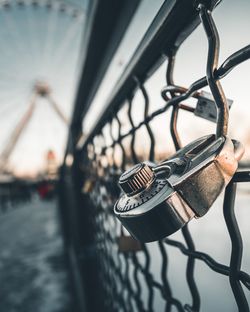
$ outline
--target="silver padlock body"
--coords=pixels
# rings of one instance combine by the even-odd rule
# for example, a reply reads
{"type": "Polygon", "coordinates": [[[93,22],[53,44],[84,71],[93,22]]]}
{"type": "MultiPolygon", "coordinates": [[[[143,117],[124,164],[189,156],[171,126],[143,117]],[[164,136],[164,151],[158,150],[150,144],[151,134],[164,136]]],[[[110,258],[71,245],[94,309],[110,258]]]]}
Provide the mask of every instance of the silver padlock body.
{"type": "Polygon", "coordinates": [[[114,210],[117,217],[132,236],[142,242],[150,242],[158,240],[170,235],[178,230],[182,227],[195,216],[193,211],[181,197],[181,196],[170,187],[166,179],[156,179],[152,185],[146,190],[135,196],[130,197],[125,194],[116,202],[114,210]]]}
{"type": "Polygon", "coordinates": [[[215,162],[213,162],[201,169],[187,180],[186,180],[179,184],[175,187],[178,192],[190,205],[194,211],[196,215],[196,217],[200,217],[206,214],[214,202],[218,197],[223,190],[227,183],[222,171],[218,167],[215,162]]]}
{"type": "Polygon", "coordinates": [[[214,140],[206,147],[202,147],[202,151],[193,157],[192,161],[189,166],[183,174],[179,176],[173,175],[168,179],[173,188],[182,196],[194,211],[197,217],[200,217],[206,214],[212,205],[224,188],[229,182],[236,171],[238,166],[238,159],[239,155],[242,156],[244,150],[241,144],[226,137],[221,137],[220,139],[214,140]]]}
{"type": "Polygon", "coordinates": [[[143,242],[149,242],[161,239],[170,235],[181,228],[194,217],[200,217],[207,213],[210,208],[223,189],[230,181],[238,166],[238,162],[244,153],[244,149],[241,144],[226,137],[221,137],[217,139],[214,135],[209,135],[192,142],[179,151],[169,159],[156,166],[151,167],[155,175],[155,181],[150,174],[150,185],[144,189],[142,183],[146,175],[142,177],[140,174],[145,166],[141,165],[130,170],[135,175],[131,178],[132,186],[137,185],[139,193],[134,193],[131,187],[131,194],[124,193],[116,203],[114,210],[117,217],[131,234],[135,238],[143,242]]]}

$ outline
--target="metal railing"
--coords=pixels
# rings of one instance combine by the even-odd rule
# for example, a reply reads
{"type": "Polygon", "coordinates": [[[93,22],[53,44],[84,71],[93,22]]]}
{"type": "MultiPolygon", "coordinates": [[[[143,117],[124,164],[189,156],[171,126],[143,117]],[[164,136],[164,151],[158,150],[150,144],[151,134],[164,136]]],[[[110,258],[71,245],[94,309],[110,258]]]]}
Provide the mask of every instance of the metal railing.
{"type": "MultiPolygon", "coordinates": [[[[121,238],[125,236],[121,225],[114,215],[113,206],[120,193],[117,183],[120,173],[143,157],[136,143],[136,135],[144,126],[151,144],[146,160],[155,161],[155,137],[151,123],[172,108],[170,124],[170,131],[176,150],[181,149],[181,140],[177,129],[178,111],[184,110],[193,114],[195,109],[182,102],[189,98],[200,98],[200,89],[209,85],[218,109],[217,135],[225,133],[226,129],[221,127],[221,119],[227,108],[225,99],[221,93],[220,80],[224,77],[236,66],[250,58],[250,45],[243,48],[226,59],[221,66],[217,67],[219,48],[219,38],[209,9],[202,4],[199,8],[199,13],[209,44],[206,75],[193,83],[188,88],[175,85],[173,78],[174,63],[176,50],[169,50],[166,77],[167,86],[163,88],[162,95],[166,105],[149,114],[150,102],[144,83],[147,75],[136,75],[136,68],[140,68],[138,58],[136,63],[131,63],[105,107],[105,111],[97,122],[91,133],[78,148],[75,147],[73,164],[67,164],[67,157],[62,171],[61,188],[61,206],[63,210],[63,221],[68,245],[73,246],[76,256],[75,268],[81,273],[81,285],[85,295],[84,304],[90,311],[159,311],[157,292],[165,306],[165,311],[193,311],[200,311],[202,307],[202,299],[197,282],[199,276],[195,275],[195,264],[200,260],[216,273],[228,276],[234,298],[239,311],[250,311],[244,289],[250,291],[250,275],[241,269],[243,246],[242,239],[234,210],[234,205],[237,183],[250,182],[250,171],[238,171],[226,188],[224,195],[223,212],[226,225],[231,241],[231,257],[229,265],[217,261],[207,253],[197,250],[194,241],[187,225],[181,229],[184,242],[168,238],[155,243],[160,253],[161,266],[157,267],[158,274],[151,266],[154,255],[150,246],[146,244],[134,244],[131,249],[121,248],[121,238]],[[173,292],[168,274],[168,258],[172,255],[167,252],[167,245],[177,248],[187,257],[186,270],[186,278],[191,300],[183,303],[173,292]],[[142,93],[144,101],[144,118],[136,124],[131,112],[135,104],[134,97],[138,90],[142,93]],[[126,114],[130,124],[128,131],[124,131],[124,124],[121,120],[120,113],[127,104],[126,114]]],[[[140,56],[147,55],[144,49],[140,56]]],[[[151,66],[144,65],[149,70],[151,66]]]]}

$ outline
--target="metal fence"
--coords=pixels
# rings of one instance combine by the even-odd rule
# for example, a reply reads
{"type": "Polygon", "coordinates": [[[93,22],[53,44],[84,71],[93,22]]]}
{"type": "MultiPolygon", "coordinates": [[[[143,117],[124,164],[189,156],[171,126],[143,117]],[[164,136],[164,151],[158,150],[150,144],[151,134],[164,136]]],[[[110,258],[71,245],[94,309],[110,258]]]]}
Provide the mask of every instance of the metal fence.
{"type": "Polygon", "coordinates": [[[196,109],[182,102],[192,97],[199,100],[201,89],[209,84],[218,108],[218,132],[223,133],[221,118],[227,108],[220,93],[220,80],[224,77],[237,65],[250,58],[250,49],[249,45],[234,53],[218,68],[219,39],[215,25],[209,10],[203,5],[199,5],[199,13],[208,41],[207,74],[187,88],[176,85],[173,80],[175,53],[168,53],[168,62],[166,74],[166,85],[161,93],[166,105],[149,114],[150,102],[144,81],[130,71],[133,91],[126,87],[128,81],[124,78],[115,97],[108,103],[106,111],[93,130],[73,156],[68,154],[61,174],[61,207],[67,245],[75,249],[73,260],[78,293],[83,305],[92,311],[158,311],[158,297],[165,302],[165,311],[200,311],[202,307],[202,299],[198,285],[199,277],[195,272],[195,264],[200,260],[216,273],[227,276],[239,311],[250,311],[245,292],[250,290],[250,275],[241,269],[243,246],[242,239],[235,214],[234,207],[237,183],[250,182],[250,171],[237,171],[224,193],[223,213],[226,225],[231,241],[231,257],[229,265],[217,261],[207,253],[197,250],[194,241],[187,225],[182,230],[183,242],[167,238],[156,243],[160,256],[157,275],[151,264],[154,254],[148,244],[135,243],[129,249],[123,246],[122,241],[127,235],[114,215],[113,206],[120,193],[117,183],[120,174],[126,169],[143,158],[136,142],[136,137],[143,127],[150,141],[147,160],[156,161],[155,149],[156,139],[151,123],[172,108],[169,128],[176,150],[181,149],[181,140],[177,129],[178,113],[182,109],[194,115],[196,109]],[[186,281],[190,294],[191,302],[182,302],[172,291],[168,268],[169,254],[167,250],[168,245],[175,247],[187,257],[186,268],[186,281]],[[140,123],[135,123],[131,112],[135,104],[134,98],[137,91],[142,93],[144,101],[144,115],[140,123]],[[121,119],[121,109],[129,121],[129,130],[124,132],[124,124],[121,119]],[[69,162],[69,156],[74,157],[74,162],[69,162]]]}

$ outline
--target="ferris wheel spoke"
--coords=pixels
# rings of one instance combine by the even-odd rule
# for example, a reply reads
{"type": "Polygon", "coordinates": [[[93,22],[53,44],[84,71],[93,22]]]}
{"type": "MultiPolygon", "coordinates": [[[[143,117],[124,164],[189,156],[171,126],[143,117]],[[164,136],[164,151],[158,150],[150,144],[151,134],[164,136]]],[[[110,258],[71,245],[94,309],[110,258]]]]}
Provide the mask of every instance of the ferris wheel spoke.
{"type": "Polygon", "coordinates": [[[33,71],[35,68],[37,58],[36,53],[36,35],[34,39],[33,25],[31,20],[32,18],[30,15],[31,8],[27,5],[23,11],[24,19],[25,17],[26,35],[27,49],[29,52],[30,57],[32,61],[33,71]]]}
{"type": "Polygon", "coordinates": [[[25,59],[26,58],[27,50],[23,45],[23,37],[19,34],[19,30],[14,19],[13,18],[11,11],[13,9],[5,10],[1,10],[1,11],[4,22],[7,27],[6,28],[6,32],[7,32],[9,37],[12,37],[13,42],[15,46],[15,53],[18,53],[22,59],[25,59]]]}
{"type": "Polygon", "coordinates": [[[23,71],[21,69],[24,67],[20,66],[19,68],[19,64],[14,64],[13,62],[12,66],[7,65],[9,66],[8,67],[5,65],[6,68],[2,67],[0,70],[0,75],[2,75],[2,79],[0,80],[0,84],[12,83],[16,81],[27,81],[27,69],[23,71]]]}
{"type": "MultiPolygon", "coordinates": [[[[4,59],[13,59],[13,57],[16,57],[16,53],[17,49],[16,50],[16,45],[11,44],[9,36],[9,33],[6,32],[7,29],[5,28],[6,29],[1,29],[0,38],[1,42],[8,42],[8,46],[2,45],[1,46],[1,58],[4,59]]],[[[1,20],[1,16],[0,18],[1,20]]]]}
{"type": "Polygon", "coordinates": [[[41,75],[42,72],[46,71],[46,67],[43,61],[42,57],[44,46],[46,34],[45,33],[46,24],[47,24],[45,21],[44,14],[48,10],[44,7],[34,7],[32,11],[32,15],[37,17],[35,19],[34,17],[30,20],[35,21],[32,30],[33,34],[32,38],[33,37],[35,36],[37,40],[35,44],[36,48],[35,52],[37,61],[37,75],[41,75]]]}
{"type": "MultiPolygon", "coordinates": [[[[17,75],[12,75],[7,69],[5,70],[1,69],[3,70],[0,70],[0,76],[1,74],[3,78],[4,77],[1,81],[0,84],[5,84],[6,86],[6,82],[8,85],[9,81],[11,85],[11,81],[13,84],[13,81],[19,81],[19,82],[27,80],[24,77],[25,72],[20,72],[15,74],[17,75]]],[[[13,68],[16,70],[17,70],[17,68],[13,68]]]]}
{"type": "Polygon", "coordinates": [[[3,150],[0,155],[0,171],[3,171],[9,158],[17,143],[24,130],[31,118],[33,114],[35,106],[35,97],[31,102],[28,108],[28,109],[22,117],[12,132],[3,150]]]}
{"type": "Polygon", "coordinates": [[[38,67],[40,63],[39,60],[38,53],[39,55],[39,40],[38,35],[36,31],[36,27],[35,25],[37,21],[35,17],[34,19],[34,8],[33,8],[29,6],[26,10],[26,16],[28,32],[30,40],[29,39],[30,45],[30,51],[32,55],[32,63],[33,67],[32,70],[33,72],[37,72],[38,67]]]}
{"type": "Polygon", "coordinates": [[[47,8],[49,17],[48,16],[47,29],[44,30],[46,35],[45,37],[45,41],[43,46],[42,61],[43,64],[47,64],[48,58],[49,55],[51,50],[51,46],[55,30],[56,26],[55,20],[55,16],[59,13],[55,10],[54,10],[47,8]]]}
{"type": "Polygon", "coordinates": [[[9,102],[9,100],[11,100],[17,97],[20,102],[20,96],[24,96],[27,95],[27,91],[26,90],[14,88],[11,93],[1,92],[0,90],[0,110],[2,106],[9,102]]]}
{"type": "MultiPolygon", "coordinates": [[[[62,84],[65,83],[65,80],[69,79],[74,86],[77,83],[79,71],[80,66],[77,66],[77,61],[73,67],[71,63],[63,62],[64,66],[60,66],[60,64],[58,60],[58,65],[56,70],[57,78],[57,82],[62,82],[62,84]],[[65,75],[63,73],[67,72],[66,78],[65,75]]],[[[71,51],[72,58],[76,59],[77,60],[80,48],[81,42],[81,35],[78,41],[77,39],[75,45],[75,49],[72,53],[71,51]]]]}
{"type": "Polygon", "coordinates": [[[65,35],[62,39],[62,42],[58,49],[55,52],[54,57],[56,61],[54,66],[56,68],[62,64],[65,54],[68,50],[68,49],[72,47],[72,41],[77,38],[75,37],[78,35],[79,37],[79,31],[81,24],[79,23],[74,22],[68,29],[65,35]]]}
{"type": "Polygon", "coordinates": [[[19,53],[18,49],[12,44],[10,38],[9,33],[4,33],[0,32],[0,40],[1,47],[3,47],[1,50],[0,69],[0,73],[1,73],[5,70],[7,71],[5,77],[4,75],[2,80],[5,80],[11,71],[15,73],[15,75],[14,79],[22,74],[22,80],[27,73],[27,66],[25,66],[27,59],[26,59],[22,57],[23,55],[19,53]],[[7,42],[8,42],[8,44],[1,44],[7,42]],[[21,63],[20,59],[22,59],[21,63]]]}
{"type": "Polygon", "coordinates": [[[65,115],[61,110],[61,109],[55,101],[49,94],[48,96],[48,100],[52,106],[54,110],[63,122],[64,122],[67,126],[69,122],[67,117],[65,115]]]}
{"type": "MultiPolygon", "coordinates": [[[[0,107],[3,102],[3,101],[7,101],[13,99],[18,98],[19,102],[20,101],[20,97],[19,99],[18,97],[26,95],[28,96],[30,93],[29,94],[28,89],[22,88],[20,86],[16,85],[14,85],[12,89],[11,87],[11,92],[8,91],[8,90],[0,88],[0,107]]],[[[24,99],[23,97],[22,99],[24,99]]]]}
{"type": "Polygon", "coordinates": [[[19,103],[19,107],[20,106],[24,104],[25,104],[25,99],[28,98],[27,92],[26,92],[19,90],[13,90],[12,94],[10,95],[5,94],[1,94],[0,99],[0,112],[4,109],[6,108],[4,107],[8,107],[14,102],[19,103]]]}
{"type": "MultiPolygon", "coordinates": [[[[11,33],[8,28],[8,27],[3,28],[1,30],[1,41],[4,42],[8,42],[8,45],[1,45],[1,57],[10,58],[17,55],[16,54],[18,51],[20,53],[19,49],[16,44],[16,43],[11,41],[10,38],[11,37],[10,34],[11,33]]],[[[1,19],[1,13],[2,13],[0,8],[0,21],[1,19]]]]}
{"type": "MultiPolygon", "coordinates": [[[[4,129],[4,133],[5,131],[7,134],[6,133],[7,137],[9,132],[10,133],[13,128],[13,125],[16,125],[17,122],[23,114],[27,108],[27,104],[22,106],[16,105],[19,104],[18,102],[15,103],[16,107],[16,108],[14,111],[13,109],[8,111],[8,118],[5,118],[5,116],[1,114],[0,116],[1,124],[4,129]]],[[[3,131],[1,131],[1,139],[3,135],[3,131]]],[[[2,148],[1,146],[1,148],[0,151],[2,148]]],[[[14,106],[14,103],[13,104],[14,106]]]]}
{"type": "Polygon", "coordinates": [[[52,62],[52,57],[54,48],[55,50],[55,45],[57,37],[57,27],[59,14],[60,14],[57,9],[50,9],[50,14],[48,27],[46,39],[44,48],[43,53],[43,63],[46,67],[47,70],[51,70],[49,69],[55,65],[52,62]]]}
{"type": "Polygon", "coordinates": [[[26,105],[19,105],[20,103],[17,101],[12,102],[8,103],[8,106],[1,107],[0,110],[0,117],[1,123],[4,123],[7,117],[8,119],[12,116],[16,114],[16,111],[14,109],[18,104],[19,106],[21,111],[25,106],[26,105]]]}
{"type": "Polygon", "coordinates": [[[21,111],[27,104],[26,103],[22,103],[17,100],[13,101],[9,101],[7,106],[6,104],[2,107],[1,105],[0,110],[0,118],[1,122],[5,120],[11,116],[12,115],[16,114],[16,110],[12,109],[18,105],[20,108],[21,111]]]}
{"type": "Polygon", "coordinates": [[[28,87],[17,83],[13,83],[13,81],[11,80],[5,83],[3,82],[5,81],[1,81],[0,86],[0,98],[4,97],[6,95],[12,97],[13,97],[14,92],[23,92],[27,94],[29,92],[29,88],[28,87]]]}
{"type": "MultiPolygon", "coordinates": [[[[67,123],[69,114],[63,113],[70,111],[69,103],[72,96],[76,78],[73,73],[77,70],[76,61],[79,50],[83,25],[84,8],[79,6],[68,0],[24,0],[20,3],[16,0],[9,0],[10,4],[7,9],[0,9],[0,43],[3,50],[0,61],[0,120],[3,130],[0,134],[1,150],[5,152],[6,163],[15,147],[15,155],[18,154],[16,147],[20,142],[18,129],[25,115],[32,115],[28,106],[30,93],[35,93],[42,102],[48,100],[51,106],[45,105],[46,109],[52,109],[63,122],[59,124],[65,132],[66,138],[66,129],[63,124],[67,123]],[[46,95],[42,93],[41,88],[38,90],[39,83],[44,86],[48,85],[48,90],[46,95]],[[63,91],[65,83],[70,90],[63,91]],[[62,101],[64,94],[70,99],[62,101]],[[12,143],[8,137],[9,132],[12,136],[12,143]],[[54,96],[59,99],[58,103],[54,101],[54,96]],[[13,132],[13,125],[17,126],[13,132]]],[[[21,141],[26,136],[26,132],[32,128],[25,128],[21,137],[21,141]]],[[[35,127],[40,123],[35,121],[27,126],[35,127]]],[[[49,122],[46,118],[46,122],[41,122],[46,129],[49,122]]],[[[43,146],[48,141],[45,137],[38,141],[44,141],[43,146]]],[[[32,129],[32,135],[27,133],[29,139],[35,135],[32,129]]],[[[41,116],[46,117],[46,113],[41,109],[41,116]]]]}

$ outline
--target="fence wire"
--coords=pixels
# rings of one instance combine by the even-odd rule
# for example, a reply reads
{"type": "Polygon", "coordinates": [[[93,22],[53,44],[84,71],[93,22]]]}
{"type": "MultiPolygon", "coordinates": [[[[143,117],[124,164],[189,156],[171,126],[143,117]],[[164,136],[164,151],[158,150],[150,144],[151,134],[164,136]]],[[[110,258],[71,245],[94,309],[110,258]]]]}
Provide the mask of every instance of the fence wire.
{"type": "MultiPolygon", "coordinates": [[[[228,265],[217,261],[207,253],[197,250],[187,224],[181,231],[184,241],[179,241],[169,238],[157,242],[154,251],[146,244],[135,244],[134,250],[121,250],[120,239],[126,235],[119,222],[114,216],[113,207],[120,193],[117,183],[119,176],[125,169],[142,160],[136,137],[140,129],[144,126],[150,143],[150,147],[146,159],[152,161],[156,161],[155,148],[156,140],[152,125],[152,121],[156,120],[168,110],[172,109],[169,128],[176,151],[181,148],[181,139],[177,129],[179,111],[184,110],[193,114],[195,109],[184,103],[187,98],[199,98],[201,89],[208,85],[218,89],[219,81],[225,76],[236,66],[250,58],[250,44],[231,55],[218,69],[215,55],[219,49],[217,39],[209,33],[212,20],[210,13],[203,7],[200,11],[200,16],[208,38],[209,48],[207,68],[212,68],[211,77],[205,76],[191,84],[188,88],[177,86],[173,80],[173,73],[175,54],[169,56],[166,74],[166,86],[162,91],[162,96],[165,101],[165,105],[159,109],[149,114],[150,104],[148,93],[144,85],[138,78],[134,77],[138,90],[142,93],[144,101],[144,112],[142,120],[138,123],[133,119],[132,110],[136,106],[135,93],[128,94],[126,99],[112,115],[106,120],[102,129],[96,133],[92,133],[90,141],[81,150],[77,162],[77,170],[81,170],[81,191],[85,199],[85,206],[88,205],[88,219],[93,230],[95,253],[100,260],[97,274],[104,303],[103,311],[158,311],[157,306],[159,299],[165,304],[165,311],[201,311],[202,299],[197,282],[200,278],[195,273],[195,265],[197,261],[201,261],[210,269],[219,274],[228,276],[234,298],[239,311],[250,311],[245,292],[250,290],[250,275],[241,269],[243,247],[242,238],[235,214],[234,207],[237,183],[250,182],[250,171],[237,172],[225,190],[223,208],[225,224],[231,240],[231,257],[228,265]],[[190,294],[190,302],[183,303],[173,292],[169,275],[169,254],[167,246],[171,246],[176,248],[187,257],[186,268],[186,284],[190,294]],[[120,112],[127,106],[126,112],[129,123],[129,130],[125,132],[120,112]],[[151,268],[156,254],[160,255],[157,264],[158,274],[151,268]]],[[[218,99],[214,96],[216,103],[218,99]]]]}

